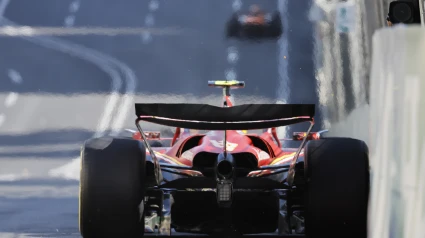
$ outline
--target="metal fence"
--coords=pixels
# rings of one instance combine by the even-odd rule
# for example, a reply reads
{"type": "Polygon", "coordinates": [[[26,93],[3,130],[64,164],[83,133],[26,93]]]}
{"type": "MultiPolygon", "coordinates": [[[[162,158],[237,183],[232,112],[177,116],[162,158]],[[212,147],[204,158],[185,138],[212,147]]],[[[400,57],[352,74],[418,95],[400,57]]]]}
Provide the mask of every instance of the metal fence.
{"type": "Polygon", "coordinates": [[[316,74],[318,85],[321,106],[326,115],[325,127],[329,127],[344,120],[356,109],[368,104],[369,100],[370,66],[372,37],[375,30],[385,26],[387,11],[390,0],[314,0],[310,12],[310,20],[314,22],[316,26],[316,74]]]}

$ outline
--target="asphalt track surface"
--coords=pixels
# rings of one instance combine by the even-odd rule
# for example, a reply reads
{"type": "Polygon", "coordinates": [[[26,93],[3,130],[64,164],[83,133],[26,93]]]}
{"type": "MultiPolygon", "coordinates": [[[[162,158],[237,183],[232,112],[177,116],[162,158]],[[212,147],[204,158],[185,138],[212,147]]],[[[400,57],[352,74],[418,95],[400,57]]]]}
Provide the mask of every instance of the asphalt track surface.
{"type": "MultiPolygon", "coordinates": [[[[235,103],[264,102],[317,103],[316,81],[314,73],[312,27],[307,17],[310,1],[274,0],[261,1],[247,0],[239,1],[183,0],[143,1],[136,0],[116,1],[41,0],[35,1],[14,0],[10,1],[0,1],[0,12],[4,17],[0,24],[5,25],[15,24],[33,26],[75,27],[84,26],[123,27],[180,27],[180,33],[175,35],[160,35],[150,34],[118,36],[78,36],[30,38],[12,37],[0,37],[0,80],[0,206],[0,237],[78,237],[78,181],[49,176],[49,171],[66,164],[78,156],[81,143],[94,135],[118,132],[123,128],[134,128],[133,102],[193,102],[220,103],[221,92],[206,86],[207,80],[221,80],[234,77],[247,83],[246,89],[235,91],[235,103]],[[284,36],[279,42],[271,41],[259,43],[224,39],[224,24],[239,3],[244,10],[252,3],[259,3],[265,10],[283,10],[284,36]]],[[[320,130],[321,116],[319,111],[316,121],[320,130]]],[[[293,127],[292,131],[305,129],[306,125],[293,127]]]]}

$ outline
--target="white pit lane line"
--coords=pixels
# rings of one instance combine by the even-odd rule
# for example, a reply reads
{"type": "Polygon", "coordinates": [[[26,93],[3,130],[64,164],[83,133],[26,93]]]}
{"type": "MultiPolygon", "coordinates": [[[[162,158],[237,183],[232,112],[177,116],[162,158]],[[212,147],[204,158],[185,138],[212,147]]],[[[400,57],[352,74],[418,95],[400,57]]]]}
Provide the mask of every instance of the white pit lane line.
{"type": "MultiPolygon", "coordinates": [[[[108,74],[112,78],[111,88],[111,92],[105,106],[94,137],[103,136],[112,125],[112,134],[117,133],[121,130],[125,122],[126,117],[134,102],[134,96],[136,85],[136,77],[134,73],[127,65],[116,59],[110,56],[86,47],[62,40],[47,36],[24,38],[24,39],[49,49],[55,50],[72,55],[97,66],[108,74]],[[126,85],[124,95],[125,96],[121,97],[119,91],[122,86],[123,82],[119,72],[123,72],[126,85]],[[114,120],[113,119],[115,109],[118,104],[120,105],[115,115],[120,115],[114,120]]],[[[76,158],[69,163],[55,169],[50,170],[49,175],[55,177],[79,180],[80,158],[76,158]]],[[[2,16],[10,0],[0,0],[0,25],[19,26],[2,16]]],[[[0,125],[4,123],[5,116],[0,114],[0,125]]],[[[10,70],[8,75],[15,75],[14,78],[23,78],[21,77],[16,77],[17,74],[10,70]]],[[[22,37],[22,35],[17,36],[22,37]]]]}
{"type": "Polygon", "coordinates": [[[0,113],[0,127],[3,125],[6,119],[6,116],[2,113],[0,113]]]}
{"type": "Polygon", "coordinates": [[[149,10],[152,12],[156,11],[159,7],[159,1],[157,0],[151,0],[149,4],[149,10]]]}
{"type": "Polygon", "coordinates": [[[69,12],[72,13],[74,13],[78,11],[80,7],[80,1],[76,0],[77,1],[73,1],[70,5],[69,8],[69,12]]]}
{"type": "MultiPolygon", "coordinates": [[[[229,46],[227,49],[227,60],[230,66],[230,68],[226,69],[224,73],[225,79],[230,81],[231,80],[237,80],[237,73],[235,69],[235,65],[236,65],[239,59],[239,54],[238,50],[236,46],[229,46]]],[[[232,3],[232,9],[234,12],[239,11],[242,6],[242,1],[240,0],[234,0],[232,3]]],[[[231,99],[233,104],[234,102],[235,104],[235,96],[233,93],[231,99]]]]}
{"type": "Polygon", "coordinates": [[[74,15],[73,14],[77,12],[80,6],[80,2],[77,0],[72,2],[71,1],[69,8],[70,15],[69,15],[64,19],[64,23],[66,27],[71,27],[75,24],[75,20],[76,16],[74,15]]]}

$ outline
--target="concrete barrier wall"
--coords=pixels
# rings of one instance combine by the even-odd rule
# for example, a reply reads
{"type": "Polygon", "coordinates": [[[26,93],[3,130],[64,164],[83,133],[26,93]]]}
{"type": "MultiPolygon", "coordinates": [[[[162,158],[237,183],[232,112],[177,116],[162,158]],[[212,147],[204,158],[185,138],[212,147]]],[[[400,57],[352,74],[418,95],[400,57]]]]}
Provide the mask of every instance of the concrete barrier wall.
{"type": "Polygon", "coordinates": [[[370,92],[369,93],[372,47],[372,36],[376,30],[386,26],[386,17],[390,0],[314,0],[310,12],[310,20],[316,23],[316,77],[319,83],[320,107],[325,113],[325,128],[330,129],[329,136],[348,136],[369,142],[368,114],[369,110],[370,92]],[[354,5],[355,14],[354,23],[349,31],[345,32],[338,31],[337,17],[339,5],[354,5]]]}
{"type": "Polygon", "coordinates": [[[333,84],[333,91],[322,91],[321,106],[327,113],[327,121],[325,126],[329,128],[331,136],[344,136],[361,139],[367,142],[370,148],[370,157],[372,176],[372,190],[370,200],[369,223],[369,237],[374,238],[394,237],[399,238],[414,238],[425,237],[425,148],[425,127],[422,122],[425,117],[425,97],[420,95],[425,91],[425,67],[423,58],[425,57],[425,32],[418,27],[398,28],[385,28],[385,20],[390,0],[350,0],[357,5],[357,21],[353,31],[344,33],[335,30],[336,6],[340,0],[323,1],[315,0],[311,12],[311,20],[316,22],[316,58],[317,80],[326,88],[333,84]]]}
{"type": "Polygon", "coordinates": [[[369,141],[372,175],[372,192],[370,200],[369,221],[369,237],[374,238],[388,237],[407,238],[414,238],[425,237],[425,127],[424,123],[425,115],[425,96],[421,93],[425,91],[425,30],[418,27],[398,28],[378,30],[373,39],[373,53],[371,77],[370,120],[370,135],[369,141]]]}
{"type": "Polygon", "coordinates": [[[371,40],[373,32],[378,28],[382,26],[385,16],[378,17],[381,7],[375,1],[367,0],[314,0],[310,12],[310,20],[314,22],[316,26],[316,77],[319,83],[318,92],[319,90],[321,108],[325,113],[325,127],[331,129],[331,127],[338,127],[341,122],[348,120],[351,113],[356,113],[363,110],[364,106],[368,104],[369,98],[369,80],[371,49],[371,40]],[[352,21],[348,20],[347,26],[347,31],[341,30],[341,20],[339,16],[341,7],[345,7],[349,9],[347,15],[352,15],[352,21]]]}

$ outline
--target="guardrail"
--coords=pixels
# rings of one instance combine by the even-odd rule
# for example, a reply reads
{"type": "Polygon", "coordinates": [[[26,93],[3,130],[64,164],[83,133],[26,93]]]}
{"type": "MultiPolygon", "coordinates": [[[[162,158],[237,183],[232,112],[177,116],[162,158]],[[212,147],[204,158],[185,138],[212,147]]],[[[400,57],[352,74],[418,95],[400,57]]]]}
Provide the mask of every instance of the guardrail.
{"type": "Polygon", "coordinates": [[[362,18],[352,32],[343,33],[336,31],[334,23],[338,0],[325,1],[315,0],[317,6],[312,6],[313,20],[316,24],[319,37],[316,44],[320,45],[318,59],[324,61],[317,63],[318,79],[325,86],[336,85],[333,91],[325,91],[324,98],[321,103],[328,112],[329,136],[346,136],[363,140],[369,145],[372,176],[369,218],[369,238],[393,237],[402,238],[425,237],[425,127],[423,122],[425,118],[425,96],[421,95],[425,88],[425,31],[418,26],[383,28],[374,34],[372,47],[370,43],[372,34],[378,28],[384,26],[389,0],[370,1],[366,0],[357,1],[357,17],[362,18]],[[364,90],[354,90],[353,97],[346,97],[343,87],[353,87],[352,83],[359,83],[365,85],[364,90]],[[357,66],[345,70],[340,64],[344,61],[348,61],[357,66]],[[352,50],[340,51],[343,40],[347,41],[352,50]],[[355,102],[354,108],[347,107],[344,102],[348,100],[355,102]],[[352,42],[364,42],[358,46],[361,50],[354,50],[352,42]],[[373,49],[373,56],[369,55],[373,49]],[[337,86],[344,82],[342,87],[337,86]]]}
{"type": "Polygon", "coordinates": [[[425,30],[418,26],[409,26],[407,27],[396,27],[378,30],[373,37],[373,50],[371,75],[370,122],[370,135],[369,143],[372,174],[372,191],[370,199],[369,220],[369,237],[374,238],[389,237],[406,238],[425,237],[425,97],[422,92],[425,91],[425,30]]]}

